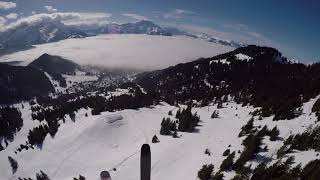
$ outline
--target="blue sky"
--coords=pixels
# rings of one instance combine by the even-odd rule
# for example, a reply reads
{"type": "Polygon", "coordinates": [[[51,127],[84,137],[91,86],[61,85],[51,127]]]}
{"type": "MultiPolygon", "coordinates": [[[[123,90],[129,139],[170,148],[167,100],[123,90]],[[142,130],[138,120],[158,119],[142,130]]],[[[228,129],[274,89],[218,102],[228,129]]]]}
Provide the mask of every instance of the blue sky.
{"type": "Polygon", "coordinates": [[[101,22],[125,22],[143,19],[151,20],[163,25],[174,26],[196,32],[206,32],[225,39],[230,39],[250,43],[272,46],[277,48],[290,58],[296,58],[305,62],[311,62],[320,61],[320,53],[319,49],[320,35],[320,2],[316,0],[270,0],[266,1],[248,0],[203,0],[199,1],[189,0],[11,0],[17,5],[14,7],[2,7],[0,2],[0,17],[3,17],[2,24],[0,19],[0,26],[5,26],[20,19],[34,14],[45,13],[65,13],[69,12],[78,13],[87,13],[82,15],[89,16],[81,20],[82,23],[98,21],[101,22]]]}

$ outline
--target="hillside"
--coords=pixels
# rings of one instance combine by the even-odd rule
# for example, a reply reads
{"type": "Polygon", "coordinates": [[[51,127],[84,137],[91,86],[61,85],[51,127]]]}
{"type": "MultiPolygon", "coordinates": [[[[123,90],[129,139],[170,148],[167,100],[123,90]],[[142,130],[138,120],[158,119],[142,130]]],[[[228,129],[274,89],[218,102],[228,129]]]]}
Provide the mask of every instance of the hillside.
{"type": "Polygon", "coordinates": [[[33,67],[38,69],[49,74],[53,79],[54,80],[58,82],[60,87],[66,87],[67,85],[66,79],[62,77],[62,74],[75,74],[77,70],[81,70],[80,66],[71,61],[70,61],[58,56],[53,56],[46,54],[44,54],[40,56],[40,57],[33,61],[27,66],[32,67],[33,67]]]}
{"type": "Polygon", "coordinates": [[[52,56],[47,54],[43,54],[38,58],[30,63],[28,66],[32,66],[33,67],[38,68],[46,72],[52,72],[60,74],[71,74],[75,72],[80,66],[71,61],[58,56],[52,56]]]}
{"type": "Polygon", "coordinates": [[[308,65],[291,63],[275,49],[271,48],[254,46],[249,46],[244,48],[240,48],[225,54],[220,55],[210,58],[201,59],[189,63],[181,64],[159,71],[140,74],[135,81],[149,92],[158,93],[161,98],[172,104],[179,103],[185,103],[191,100],[195,100],[205,105],[213,101],[218,103],[224,95],[232,95],[237,103],[250,104],[256,107],[262,107],[261,112],[262,116],[269,116],[275,113],[275,120],[284,119],[290,119],[295,117],[295,109],[300,107],[302,103],[319,94],[320,92],[319,82],[320,78],[319,73],[320,68],[319,64],[308,65]]]}
{"type": "Polygon", "coordinates": [[[32,67],[11,66],[6,64],[0,64],[0,95],[1,93],[0,99],[0,103],[3,104],[15,102],[19,102],[22,100],[27,100],[35,96],[46,95],[51,92],[54,92],[54,89],[51,83],[44,73],[32,67]]]}

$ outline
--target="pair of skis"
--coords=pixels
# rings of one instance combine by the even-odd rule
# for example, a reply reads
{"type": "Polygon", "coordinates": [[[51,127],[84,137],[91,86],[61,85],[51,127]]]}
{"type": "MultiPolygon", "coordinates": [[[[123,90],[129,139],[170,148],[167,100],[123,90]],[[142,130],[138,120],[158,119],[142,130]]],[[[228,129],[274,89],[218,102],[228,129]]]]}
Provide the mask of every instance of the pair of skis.
{"type": "MultiPolygon", "coordinates": [[[[143,144],[141,148],[141,152],[140,167],[140,172],[141,180],[150,180],[151,174],[151,155],[150,146],[147,144],[143,144]]],[[[100,175],[101,180],[111,180],[111,177],[108,171],[102,171],[100,175]]]]}

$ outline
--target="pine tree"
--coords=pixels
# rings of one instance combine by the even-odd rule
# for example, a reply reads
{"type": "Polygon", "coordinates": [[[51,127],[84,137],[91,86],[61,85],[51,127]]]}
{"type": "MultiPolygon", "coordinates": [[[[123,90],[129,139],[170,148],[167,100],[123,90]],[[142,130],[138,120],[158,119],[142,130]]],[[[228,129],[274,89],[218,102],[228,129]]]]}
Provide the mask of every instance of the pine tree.
{"type": "Polygon", "coordinates": [[[293,163],[294,165],[294,160],[295,160],[294,156],[289,156],[291,157],[288,157],[286,161],[285,160],[284,165],[288,167],[288,170],[293,163]]]}
{"type": "Polygon", "coordinates": [[[201,180],[210,180],[211,176],[211,175],[213,172],[214,167],[211,163],[210,165],[203,165],[201,169],[199,170],[198,174],[198,178],[201,180]]]}
{"type": "Polygon", "coordinates": [[[263,137],[269,134],[269,131],[266,125],[258,132],[257,136],[262,137],[263,137]]]}
{"type": "Polygon", "coordinates": [[[213,112],[211,116],[212,119],[220,117],[219,116],[219,112],[220,111],[217,110],[213,111],[213,112]]]}
{"type": "Polygon", "coordinates": [[[152,143],[159,143],[160,142],[157,136],[155,134],[152,139],[152,143]]]}
{"type": "Polygon", "coordinates": [[[219,101],[217,107],[219,109],[223,108],[223,106],[222,101],[219,101]]]}
{"type": "Polygon", "coordinates": [[[174,138],[179,138],[177,131],[178,130],[175,130],[172,136],[174,138]]]}
{"type": "Polygon", "coordinates": [[[165,119],[164,117],[161,123],[161,127],[160,132],[161,135],[170,135],[173,133],[171,132],[176,130],[176,125],[174,121],[173,123],[170,119],[170,118],[165,119]]]}
{"type": "Polygon", "coordinates": [[[207,147],[205,150],[205,154],[209,156],[211,156],[211,153],[209,149],[207,147]]]}
{"type": "Polygon", "coordinates": [[[185,109],[183,109],[178,117],[179,122],[178,126],[178,130],[184,132],[193,132],[198,124],[200,120],[200,117],[196,114],[198,113],[192,114],[191,110],[191,106],[189,106],[185,109]]]}
{"type": "Polygon", "coordinates": [[[241,133],[240,131],[239,136],[240,137],[249,133],[252,131],[254,126],[253,125],[254,118],[252,118],[247,122],[246,126],[245,124],[241,129],[241,133]]]}
{"type": "Polygon", "coordinates": [[[270,140],[273,141],[277,140],[278,137],[280,133],[278,129],[277,130],[277,126],[275,126],[270,132],[270,140]]]}
{"type": "Polygon", "coordinates": [[[220,172],[218,172],[213,176],[212,177],[210,180],[223,180],[224,176],[224,174],[223,173],[219,171],[220,172]]]}
{"type": "Polygon", "coordinates": [[[175,117],[177,118],[175,119],[179,119],[181,114],[181,110],[179,109],[177,112],[175,117]]]}
{"type": "Polygon", "coordinates": [[[228,156],[230,153],[230,149],[226,149],[223,153],[222,155],[224,156],[228,156]]]}
{"type": "Polygon", "coordinates": [[[72,111],[69,115],[72,121],[75,122],[75,113],[73,112],[72,111]]]}
{"type": "Polygon", "coordinates": [[[50,180],[50,179],[47,174],[46,174],[42,171],[40,169],[40,173],[37,173],[36,176],[36,180],[50,180]]]}
{"type": "Polygon", "coordinates": [[[11,157],[9,155],[8,158],[10,165],[12,169],[12,173],[15,174],[18,168],[18,162],[11,157]]]}
{"type": "Polygon", "coordinates": [[[222,171],[226,171],[231,170],[232,166],[234,162],[235,152],[232,152],[232,153],[228,155],[228,156],[222,163],[220,167],[221,172],[222,171]]]}

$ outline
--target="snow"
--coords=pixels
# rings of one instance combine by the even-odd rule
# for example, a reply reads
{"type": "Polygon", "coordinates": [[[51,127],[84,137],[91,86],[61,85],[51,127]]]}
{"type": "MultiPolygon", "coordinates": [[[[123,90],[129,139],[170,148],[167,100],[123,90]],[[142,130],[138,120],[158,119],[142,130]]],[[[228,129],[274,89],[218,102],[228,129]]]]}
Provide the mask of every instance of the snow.
{"type": "Polygon", "coordinates": [[[246,60],[250,60],[253,59],[253,58],[244,54],[240,53],[235,55],[237,59],[242,61],[246,60]]]}
{"type": "Polygon", "coordinates": [[[228,61],[226,60],[228,59],[221,59],[217,60],[212,60],[208,63],[211,65],[213,63],[219,63],[217,62],[224,64],[228,64],[229,66],[230,62],[228,61]]]}
{"type": "Polygon", "coordinates": [[[44,73],[50,81],[53,86],[55,90],[55,92],[61,92],[65,91],[65,88],[61,87],[59,82],[55,80],[46,72],[44,72],[44,73]]]}
{"type": "Polygon", "coordinates": [[[230,105],[237,106],[239,111],[232,108],[225,108],[220,110],[221,119],[210,119],[211,112],[217,107],[204,107],[195,109],[201,117],[202,122],[198,133],[178,133],[182,138],[173,138],[170,136],[163,136],[159,135],[160,126],[162,118],[167,116],[169,110],[177,111],[177,108],[164,103],[162,105],[158,105],[153,108],[143,108],[139,110],[126,110],[115,112],[105,112],[98,116],[91,116],[85,117],[86,110],[80,110],[76,115],[76,123],[69,120],[62,124],[54,139],[49,136],[47,136],[41,150],[39,149],[24,151],[15,156],[12,152],[22,142],[26,141],[26,135],[16,142],[15,141],[4,151],[0,154],[1,166],[0,172],[4,178],[8,179],[20,177],[34,177],[36,173],[42,170],[48,174],[52,179],[70,179],[81,174],[90,179],[97,179],[100,171],[105,170],[111,170],[115,167],[117,171],[111,171],[112,179],[139,179],[139,160],[140,148],[143,143],[151,143],[152,136],[156,134],[159,138],[161,142],[157,144],[151,144],[152,156],[152,179],[156,180],[165,179],[195,179],[198,171],[204,163],[214,163],[217,168],[224,158],[222,154],[229,144],[232,144],[231,150],[239,149],[241,145],[241,140],[237,137],[240,127],[247,121],[250,108],[243,108],[239,105],[230,103],[230,105]],[[8,154],[19,162],[19,169],[13,177],[11,171],[7,158],[8,154]],[[207,147],[211,150],[213,156],[208,156],[203,153],[207,147]],[[235,113],[239,113],[239,117],[235,117],[235,113]],[[225,127],[231,130],[225,132],[225,127]]]}
{"type": "Polygon", "coordinates": [[[220,59],[219,62],[223,64],[230,64],[230,62],[225,59],[220,59]]]}
{"type": "Polygon", "coordinates": [[[34,48],[6,55],[0,57],[0,62],[23,61],[22,65],[26,65],[43,54],[45,53],[62,56],[75,62],[82,65],[91,65],[104,66],[110,68],[131,68],[139,70],[149,70],[160,69],[181,63],[191,61],[199,58],[200,57],[210,57],[233,50],[234,48],[189,37],[183,36],[158,36],[126,34],[114,34],[112,35],[101,35],[79,39],[68,39],[53,43],[49,43],[35,46],[34,48]]]}
{"type": "Polygon", "coordinates": [[[67,83],[67,88],[68,88],[78,83],[84,82],[97,81],[98,79],[99,78],[95,75],[84,75],[84,73],[78,71],[77,70],[76,75],[62,75],[65,79],[67,83]]]}
{"type": "Polygon", "coordinates": [[[75,74],[77,75],[67,75],[63,74],[62,76],[65,78],[67,85],[66,87],[61,87],[59,82],[55,80],[46,72],[44,72],[45,74],[48,78],[53,86],[55,90],[55,92],[59,92],[66,93],[66,89],[68,89],[80,83],[87,82],[97,81],[98,80],[98,76],[94,75],[85,75],[85,73],[80,71],[76,71],[75,74]]]}
{"type": "MultiPolygon", "coordinates": [[[[317,118],[313,112],[312,114],[312,107],[315,102],[320,96],[318,96],[303,104],[302,109],[302,115],[298,117],[291,120],[272,121],[273,116],[265,118],[261,121],[257,120],[253,122],[257,126],[261,125],[262,126],[267,125],[268,128],[271,129],[276,125],[280,132],[279,138],[280,136],[284,140],[288,138],[291,135],[295,134],[299,134],[303,132],[309,128],[318,124],[317,122],[317,118]]],[[[270,138],[266,138],[262,141],[268,146],[269,151],[266,153],[260,153],[274,159],[273,162],[277,161],[276,160],[276,154],[278,149],[283,145],[283,141],[275,141],[273,142],[268,139],[270,138]]],[[[313,159],[320,159],[316,155],[316,153],[300,152],[296,152],[293,154],[287,154],[290,155],[295,155],[296,159],[295,160],[295,164],[303,163],[301,164],[304,165],[308,162],[313,159]]]]}
{"type": "Polygon", "coordinates": [[[122,116],[118,114],[114,114],[114,115],[107,116],[106,118],[108,123],[114,123],[123,119],[123,117],[122,116]]]}
{"type": "Polygon", "coordinates": [[[313,150],[307,150],[309,151],[295,152],[287,155],[290,156],[294,156],[295,158],[295,163],[291,166],[296,166],[301,163],[302,168],[303,167],[309,162],[316,159],[320,159],[319,154],[320,153],[313,150]]]}
{"type": "MultiPolygon", "coordinates": [[[[39,123],[30,119],[30,107],[26,104],[23,110],[24,125],[21,131],[17,133],[15,140],[5,150],[0,153],[0,173],[2,179],[17,179],[17,177],[33,177],[41,170],[48,174],[51,179],[68,180],[81,174],[88,179],[97,179],[101,170],[109,170],[113,180],[139,180],[140,146],[147,142],[151,145],[152,159],[152,180],[196,179],[198,170],[205,164],[213,163],[216,172],[224,158],[222,154],[228,147],[231,151],[236,151],[236,160],[239,156],[238,150],[243,151],[242,141],[245,137],[237,138],[241,128],[252,116],[248,114],[257,108],[245,106],[231,102],[222,104],[224,108],[217,109],[216,104],[192,109],[200,116],[201,121],[196,133],[186,133],[178,132],[179,138],[173,138],[169,136],[163,136],[159,134],[160,126],[163,117],[175,118],[167,115],[170,110],[175,114],[178,108],[165,103],[149,108],[142,108],[138,110],[126,110],[114,112],[104,112],[100,115],[92,116],[89,110],[81,109],[76,114],[76,121],[72,122],[68,117],[65,124],[61,124],[58,132],[54,138],[47,136],[41,149],[30,149],[17,154],[12,153],[18,146],[26,141],[28,130],[39,123]],[[7,159],[10,155],[19,162],[18,172],[13,176],[7,159]],[[160,143],[151,144],[152,135],[158,135],[160,143]],[[211,119],[211,115],[214,110],[219,110],[219,118],[211,119]],[[208,147],[212,156],[207,156],[204,152],[208,147]],[[111,171],[114,167],[117,171],[111,171]],[[84,116],[87,112],[88,117],[84,116]]],[[[272,121],[273,116],[254,121],[254,126],[267,125],[269,129],[277,126],[280,130],[280,138],[285,139],[291,134],[300,133],[316,123],[316,118],[310,109],[319,96],[302,105],[303,114],[299,117],[292,120],[272,121]]],[[[270,141],[268,137],[264,137],[263,144],[268,146],[269,151],[258,154],[272,158],[274,163],[277,150],[282,146],[283,140],[270,141]]],[[[319,158],[316,152],[310,150],[288,154],[296,156],[295,163],[305,165],[308,161],[319,158]]],[[[224,172],[225,179],[231,179],[236,173],[232,172],[224,172]]],[[[259,161],[253,160],[248,163],[255,167],[259,161]]],[[[122,89],[118,89],[116,93],[129,93],[122,89]]]]}

